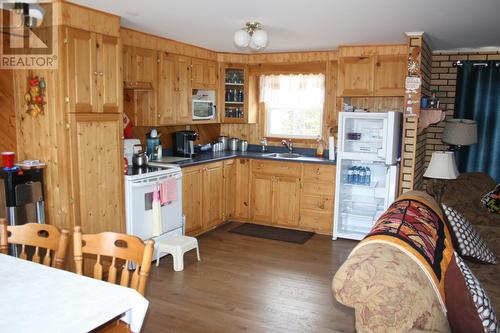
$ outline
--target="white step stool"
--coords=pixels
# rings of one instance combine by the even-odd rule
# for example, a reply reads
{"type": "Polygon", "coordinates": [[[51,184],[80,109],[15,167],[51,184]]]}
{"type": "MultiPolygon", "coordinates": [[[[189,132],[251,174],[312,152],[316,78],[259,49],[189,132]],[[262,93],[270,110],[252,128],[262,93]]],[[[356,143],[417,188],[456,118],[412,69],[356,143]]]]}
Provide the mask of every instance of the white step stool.
{"type": "Polygon", "coordinates": [[[200,259],[198,243],[197,238],[186,236],[176,236],[157,243],[157,255],[156,266],[159,267],[159,260],[162,253],[172,254],[173,260],[174,271],[182,271],[184,267],[183,260],[184,253],[196,248],[198,262],[200,259]]]}

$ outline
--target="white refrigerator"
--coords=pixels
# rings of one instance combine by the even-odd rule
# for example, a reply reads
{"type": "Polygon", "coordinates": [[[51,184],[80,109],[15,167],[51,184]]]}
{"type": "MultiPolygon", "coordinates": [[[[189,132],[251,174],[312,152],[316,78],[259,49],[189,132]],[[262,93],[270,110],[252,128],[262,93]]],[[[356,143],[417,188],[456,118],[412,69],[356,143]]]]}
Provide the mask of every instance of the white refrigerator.
{"type": "Polygon", "coordinates": [[[399,179],[399,162],[401,135],[401,124],[402,114],[398,112],[371,113],[367,112],[339,112],[339,121],[337,163],[333,239],[342,238],[361,240],[370,230],[374,223],[378,218],[396,198],[399,179]]]}

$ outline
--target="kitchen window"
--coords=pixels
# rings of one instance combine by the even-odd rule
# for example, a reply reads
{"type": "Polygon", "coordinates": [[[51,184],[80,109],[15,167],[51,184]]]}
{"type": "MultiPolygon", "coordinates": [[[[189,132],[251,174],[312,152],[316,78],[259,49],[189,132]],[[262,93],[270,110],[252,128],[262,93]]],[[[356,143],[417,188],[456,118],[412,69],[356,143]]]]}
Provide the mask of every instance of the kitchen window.
{"type": "Polygon", "coordinates": [[[323,109],[325,90],[325,76],[322,74],[293,74],[289,75],[262,75],[260,78],[260,102],[265,103],[266,113],[266,137],[306,139],[315,139],[322,134],[322,125],[323,109]]]}

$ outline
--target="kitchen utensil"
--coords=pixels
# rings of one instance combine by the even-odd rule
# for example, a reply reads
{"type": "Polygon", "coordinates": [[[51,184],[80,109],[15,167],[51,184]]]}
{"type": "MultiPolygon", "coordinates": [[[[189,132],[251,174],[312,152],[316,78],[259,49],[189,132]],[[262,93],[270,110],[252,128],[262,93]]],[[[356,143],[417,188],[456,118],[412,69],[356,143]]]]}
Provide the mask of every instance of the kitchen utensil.
{"type": "Polygon", "coordinates": [[[149,159],[146,153],[144,152],[140,152],[133,155],[132,160],[133,165],[136,166],[140,167],[145,166],[148,164],[149,159]]]}
{"type": "Polygon", "coordinates": [[[238,144],[239,151],[244,152],[246,152],[248,149],[248,141],[246,140],[240,140],[238,144]]]}
{"type": "Polygon", "coordinates": [[[230,138],[229,141],[229,150],[233,151],[237,151],[238,149],[238,145],[239,139],[237,138],[230,138]]]}
{"type": "Polygon", "coordinates": [[[229,143],[229,138],[226,136],[220,136],[218,139],[219,142],[221,142],[223,147],[222,150],[226,150],[230,147],[228,145],[229,143]]]}
{"type": "Polygon", "coordinates": [[[2,152],[1,154],[4,168],[12,168],[14,165],[15,152],[2,152]]]}

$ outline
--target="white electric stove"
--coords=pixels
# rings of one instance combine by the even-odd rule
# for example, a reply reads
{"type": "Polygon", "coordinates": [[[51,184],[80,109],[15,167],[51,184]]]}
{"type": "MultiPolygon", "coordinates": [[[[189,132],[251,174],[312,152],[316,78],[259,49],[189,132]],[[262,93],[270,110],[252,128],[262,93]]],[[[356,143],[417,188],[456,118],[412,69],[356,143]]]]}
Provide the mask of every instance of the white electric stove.
{"type": "MultiPolygon", "coordinates": [[[[167,238],[184,234],[184,228],[182,212],[182,172],[179,166],[172,164],[166,164],[161,167],[129,167],[125,179],[126,234],[131,234],[139,237],[144,240],[151,239],[158,243],[167,238]],[[159,235],[153,235],[153,216],[152,209],[153,193],[157,188],[160,183],[169,178],[176,178],[177,200],[161,206],[161,217],[163,234],[159,235]]],[[[157,251],[155,251],[153,260],[157,259],[157,251]]]]}

